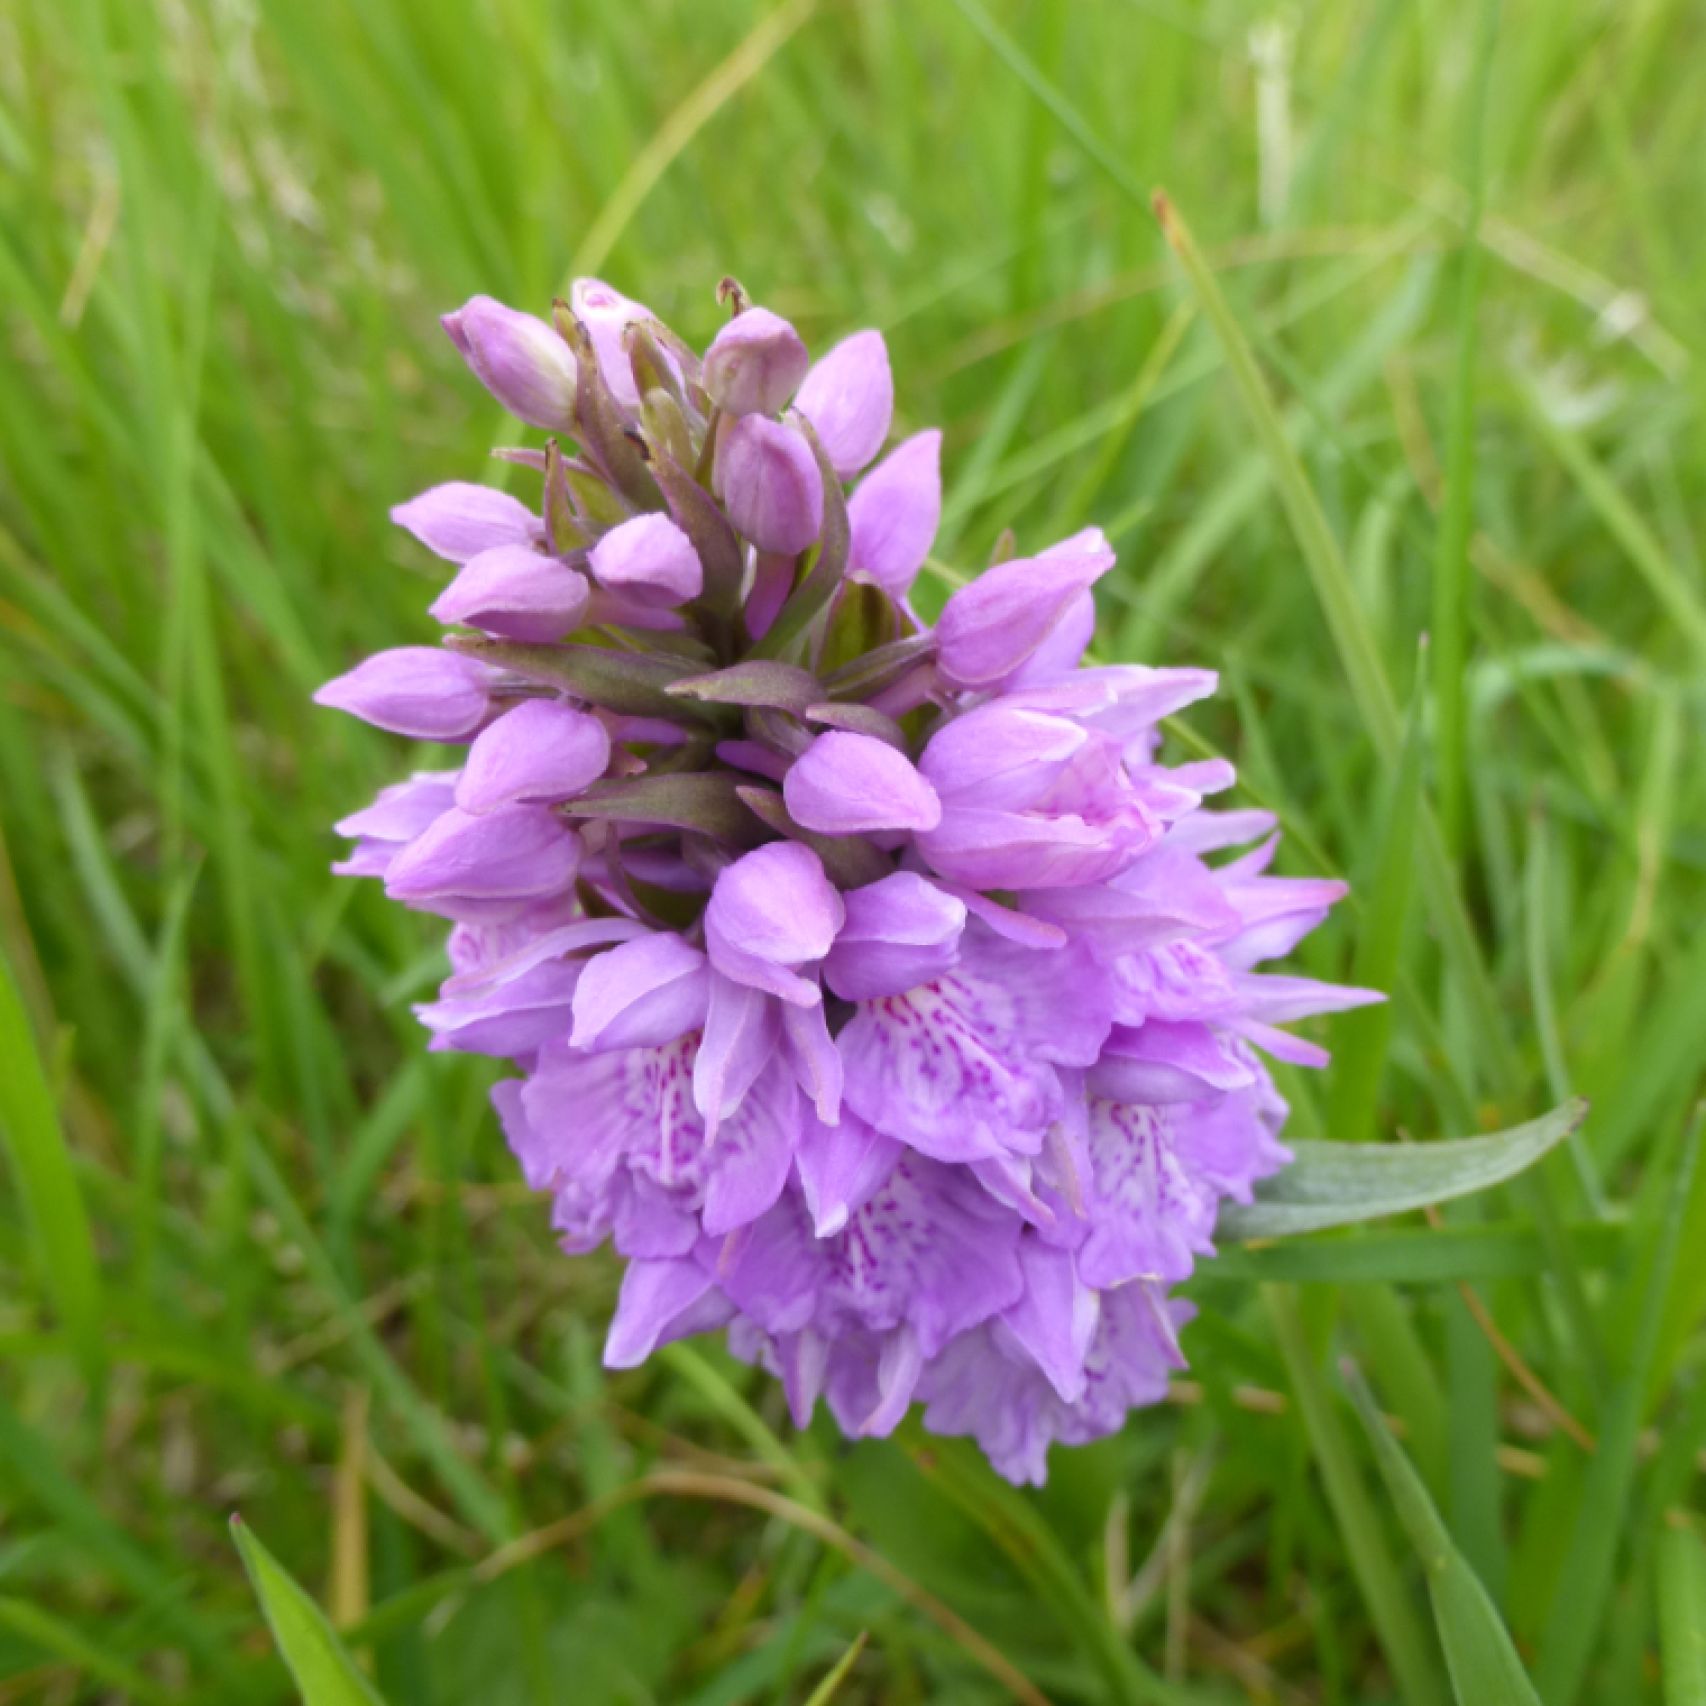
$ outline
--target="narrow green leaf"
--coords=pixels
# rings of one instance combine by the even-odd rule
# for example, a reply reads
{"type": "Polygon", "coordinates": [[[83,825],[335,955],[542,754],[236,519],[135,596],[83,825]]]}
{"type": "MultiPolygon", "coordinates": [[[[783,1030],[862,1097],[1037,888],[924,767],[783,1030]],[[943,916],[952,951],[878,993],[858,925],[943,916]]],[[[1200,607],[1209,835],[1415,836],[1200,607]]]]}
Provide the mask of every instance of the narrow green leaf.
{"type": "Polygon", "coordinates": [[[916,1467],[970,1517],[1009,1558],[1085,1650],[1087,1656],[1101,1674],[1103,1689],[1098,1698],[1128,1706],[1174,1700],[1176,1691],[1143,1665],[1090,1592],[1053,1529],[1038,1510],[957,1440],[932,1440],[908,1445],[916,1467]]]}
{"type": "Polygon", "coordinates": [[[1292,1288],[1268,1284],[1262,1290],[1317,1466],[1355,1578],[1406,1706],[1444,1706],[1445,1694],[1432,1644],[1413,1610],[1398,1566],[1387,1544],[1377,1512],[1357,1465],[1332,1395],[1306,1339],[1292,1288]]]}
{"type": "Polygon", "coordinates": [[[720,670],[679,680],[666,689],[672,697],[685,697],[709,703],[772,708],[802,714],[825,697],[825,690],[814,675],[805,668],[775,660],[749,659],[720,670]]]}
{"type": "Polygon", "coordinates": [[[1706,1706],[1706,1542],[1692,1529],[1666,1528],[1658,1548],[1658,1598],[1665,1706],[1706,1706]]]}
{"type": "Polygon", "coordinates": [[[277,1645],[299,1689],[304,1706],[382,1706],[381,1697],[359,1669],[320,1609],[236,1515],[230,1521],[234,1539],[277,1645]]]}
{"type": "Polygon", "coordinates": [[[542,645],[454,636],[448,642],[455,650],[544,685],[561,689],[595,706],[626,715],[681,718],[683,714],[715,717],[714,709],[669,696],[666,689],[691,672],[687,666],[669,660],[610,648],[582,644],[542,645]]]}
{"type": "Polygon", "coordinates": [[[873,706],[856,703],[823,702],[808,707],[804,713],[806,721],[821,726],[866,734],[905,752],[908,745],[905,733],[898,721],[873,706]]]}
{"type": "MultiPolygon", "coordinates": [[[[1679,1165],[1665,1183],[1664,1210],[1637,1247],[1646,1257],[1613,1307],[1626,1353],[1606,1401],[1598,1433],[1598,1448],[1588,1466],[1572,1532],[1538,1650],[1536,1675],[1543,1697],[1554,1706],[1568,1706],[1579,1697],[1616,1582],[1618,1553],[1625,1534],[1624,1517],[1636,1475],[1641,1424],[1667,1296],[1676,1273],[1684,1214],[1690,1200],[1705,1118],[1697,1111],[1683,1133],[1679,1165]]],[[[1669,1153],[1654,1166],[1669,1164],[1669,1153]]]]}
{"type": "Polygon", "coordinates": [[[1474,68],[1463,125],[1468,205],[1457,262],[1456,343],[1445,460],[1445,484],[1434,548],[1432,647],[1438,820],[1448,851],[1461,847],[1467,792],[1467,661],[1470,603],[1473,586],[1469,555],[1474,519],[1475,415],[1480,283],[1484,260],[1480,231],[1484,191],[1483,144],[1490,70],[1497,33],[1500,0],[1480,0],[1480,22],[1476,35],[1474,68]]]}
{"type": "Polygon", "coordinates": [[[1257,1187],[1257,1199],[1249,1205],[1228,1204],[1221,1213],[1217,1231],[1222,1238],[1245,1239],[1277,1237],[1348,1224],[1423,1207],[1481,1191],[1519,1174],[1567,1136],[1585,1117],[1588,1105],[1579,1098],[1535,1120],[1501,1133],[1421,1144],[1373,1145],[1293,1140],[1293,1163],[1257,1187]]]}
{"type": "MultiPolygon", "coordinates": [[[[1212,1265],[1213,1277],[1358,1285],[1428,1285],[1540,1276],[1555,1270],[1547,1244],[1530,1225],[1509,1221],[1476,1225],[1420,1226],[1362,1231],[1350,1236],[1287,1240],[1271,1244],[1225,1246],[1212,1265]]],[[[1569,1257],[1581,1270],[1604,1270],[1623,1259],[1628,1237],[1622,1225],[1587,1223],[1565,1229],[1569,1257]]]]}
{"type": "Polygon", "coordinates": [[[1540,1706],[1537,1696],[1506,1629],[1478,1576],[1457,1550],[1422,1481],[1379,1414],[1359,1373],[1348,1364],[1345,1375],[1397,1514],[1426,1575],[1438,1630],[1458,1706],[1540,1706]]]}
{"type": "MultiPolygon", "coordinates": [[[[1423,786],[1425,671],[1418,663],[1416,684],[1408,714],[1400,757],[1390,784],[1374,875],[1366,897],[1350,981],[1365,987],[1391,992],[1398,984],[1414,883],[1415,849],[1423,786]]],[[[1335,1062],[1328,1094],[1328,1127],[1350,1142],[1362,1141],[1374,1134],[1376,1108],[1393,1025],[1394,1007],[1389,1000],[1346,1012],[1336,1019],[1335,1062]]]]}
{"type": "Polygon", "coordinates": [[[1531,385],[1517,390],[1528,420],[1575,481],[1585,499],[1693,649],[1697,666],[1706,659],[1706,602],[1644,518],[1574,430],[1559,421],[1531,385]]]}
{"type": "Polygon", "coordinates": [[[650,458],[651,471],[663,491],[674,521],[689,536],[704,573],[703,601],[720,615],[729,616],[738,610],[743,564],[741,545],[725,515],[710,494],[665,452],[655,451],[650,458]]]}
{"type": "Polygon", "coordinates": [[[844,701],[858,700],[871,696],[897,681],[926,661],[935,651],[934,633],[923,633],[887,643],[827,675],[825,684],[832,699],[844,701]]]}
{"type": "Polygon", "coordinates": [[[52,1298],[68,1334],[86,1368],[93,1372],[101,1366],[102,1286],[87,1213],[49,1082],[8,957],[0,946],[0,1061],[0,1131],[29,1221],[33,1248],[43,1288],[52,1298]]]}
{"type": "Polygon", "coordinates": [[[7,1596],[0,1596],[0,1626],[44,1652],[77,1667],[88,1679],[99,1680],[127,1700],[146,1703],[171,1701],[182,1697],[169,1693],[110,1651],[109,1637],[93,1638],[74,1625],[33,1603],[7,1596]]]}
{"type": "MultiPolygon", "coordinates": [[[[1249,343],[1186,222],[1164,192],[1155,193],[1154,208],[1167,239],[1182,264],[1210,325],[1219,339],[1230,371],[1265,454],[1368,737],[1388,768],[1399,762],[1402,723],[1371,627],[1359,603],[1346,561],[1249,343]]],[[[1461,980],[1474,1022],[1473,1034],[1501,1081],[1517,1077],[1507,1014],[1490,977],[1437,821],[1424,809],[1418,822],[1417,861],[1448,959],[1461,980]]]]}
{"type": "Polygon", "coordinates": [[[868,1633],[861,1630],[835,1665],[808,1697],[805,1706],[828,1706],[867,1644],[868,1633]]]}
{"type": "Polygon", "coordinates": [[[702,772],[637,776],[594,785],[569,803],[567,809],[576,817],[666,826],[695,832],[740,845],[756,845],[761,838],[760,825],[744,803],[733,774],[702,772]]]}

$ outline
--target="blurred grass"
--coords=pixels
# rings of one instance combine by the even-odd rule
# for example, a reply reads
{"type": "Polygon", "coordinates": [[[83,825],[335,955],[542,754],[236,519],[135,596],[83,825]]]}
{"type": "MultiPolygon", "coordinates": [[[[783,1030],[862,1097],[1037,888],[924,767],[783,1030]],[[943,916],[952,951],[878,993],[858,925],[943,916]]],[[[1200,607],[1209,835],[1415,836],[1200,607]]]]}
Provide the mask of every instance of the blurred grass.
{"type": "Polygon", "coordinates": [[[1706,1177],[1683,1166],[1706,1046],[1706,564],[1706,295],[1698,75],[1706,18],[1685,0],[1322,0],[987,0],[574,4],[457,0],[17,0],[0,14],[0,1071],[0,1700],[272,1702],[291,1697],[225,1533],[232,1508],[352,1626],[345,1636],[392,1702],[694,1702],[804,1700],[866,1631],[837,1701],[1003,1699],[982,1643],[1050,1700],[1422,1701],[1438,1683],[1423,1579],[1330,1370],[1352,1351],[1548,1704],[1695,1699],[1706,1177]],[[590,262],[698,339],[715,326],[714,281],[731,270],[817,342],[876,323],[894,348],[902,427],[947,427],[944,575],[976,566],[1006,524],[1032,545],[1100,519],[1123,554],[1102,610],[1107,653],[1217,665],[1225,690],[1181,735],[1238,759],[1247,797],[1282,813],[1290,868],[1349,874],[1358,896],[1301,957],[1313,973],[1390,972],[1392,1012],[1332,1020],[1323,1039],[1353,1053],[1341,1080],[1286,1076],[1300,1134],[1360,1139],[1515,1123],[1576,1090],[1596,1101],[1580,1150],[1429,1234],[1406,1226],[1234,1256],[1199,1282],[1190,1377],[1113,1442],[1060,1454],[1043,1494],[1006,1495],[958,1450],[793,1434],[773,1390],[709,1345],[612,1379],[595,1362],[613,1268],[559,1258],[500,1145],[477,1063],[424,1055],[408,1005],[437,979],[436,929],[327,874],[330,822],[400,770],[393,742],[308,709],[310,688],[372,646],[426,637],[433,583],[387,528],[386,506],[426,482],[476,471],[501,425],[436,328],[436,314],[480,289],[535,308],[590,262]],[[1146,209],[1156,183],[1184,214],[1227,303],[1219,328],[1146,209]],[[1277,1342],[1252,1280],[1299,1282],[1277,1342]],[[1225,366],[1227,325],[1253,352],[1243,376],[1225,366]],[[688,1497],[696,1475],[752,1496],[688,1497]],[[1258,368],[1273,416],[1247,413],[1258,368]]]}

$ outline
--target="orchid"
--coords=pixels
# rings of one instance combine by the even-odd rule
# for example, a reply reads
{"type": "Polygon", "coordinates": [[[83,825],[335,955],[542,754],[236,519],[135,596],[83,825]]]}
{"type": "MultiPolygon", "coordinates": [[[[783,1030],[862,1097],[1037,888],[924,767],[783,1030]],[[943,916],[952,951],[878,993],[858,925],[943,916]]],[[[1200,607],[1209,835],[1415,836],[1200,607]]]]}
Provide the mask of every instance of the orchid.
{"type": "Polygon", "coordinates": [[[941,520],[940,434],[916,431],[889,451],[894,391],[883,337],[861,330],[812,364],[795,328],[728,287],[735,312],[701,358],[638,303],[584,279],[550,324],[478,297],[444,321],[476,377],[518,417],[565,438],[506,455],[531,471],[535,502],[456,482],[396,509],[396,521],[454,569],[431,613],[451,629],[441,648],[413,644],[367,659],[317,696],[382,728],[456,749],[461,761],[395,785],[338,827],[356,842],[341,871],[380,879],[392,899],[450,920],[450,979],[419,1012],[435,1047],[502,1057],[518,1069],[493,1092],[504,1133],[569,1252],[611,1244],[627,1264],[604,1355],[623,1368],[680,1336],[726,1327],[733,1352],[776,1373],[802,1426],[821,1398],[848,1435],[885,1435],[918,1403],[927,1429],[972,1436],[1010,1479],[1042,1481],[1049,1444],[1098,1438],[1165,1393],[1191,1312],[1175,1291],[1214,1250],[1219,1216],[1287,1164],[1286,1108],[1266,1061],[1321,1066],[1325,1052],[1285,1026],[1377,997],[1264,969],[1325,919],[1341,883],[1272,874],[1276,825],[1265,811],[1208,808],[1235,780],[1226,762],[1166,762],[1162,720],[1215,690],[1212,671],[1087,663],[1095,585],[1116,559],[1099,529],[993,565],[950,594],[933,628],[910,600],[941,520]]]}

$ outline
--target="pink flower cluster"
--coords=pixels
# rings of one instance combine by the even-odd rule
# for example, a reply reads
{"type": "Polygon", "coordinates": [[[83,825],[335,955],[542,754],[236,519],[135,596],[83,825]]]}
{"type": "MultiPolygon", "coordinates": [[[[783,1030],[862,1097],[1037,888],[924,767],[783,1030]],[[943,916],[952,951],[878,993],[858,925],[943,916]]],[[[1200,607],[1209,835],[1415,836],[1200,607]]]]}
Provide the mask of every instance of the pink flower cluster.
{"type": "Polygon", "coordinates": [[[569,1252],[613,1243],[627,1265],[605,1360],[630,1367],[667,1339],[726,1326],[733,1351],[776,1372],[802,1425],[821,1396],[847,1434],[885,1434],[916,1401],[929,1429],[975,1436],[1004,1475],[1041,1481],[1050,1442],[1094,1439],[1166,1390],[1188,1309],[1169,1293],[1212,1250],[1217,1208],[1284,1164],[1283,1106],[1261,1057],[1319,1065],[1322,1052],[1278,1027],[1368,996],[1258,969],[1321,922],[1341,885],[1267,874],[1275,845],[1265,813],[1203,809],[1234,777],[1226,763],[1162,764],[1158,723],[1215,687],[1208,671],[1083,664],[1094,621],[1091,588],[1115,560],[1098,529],[988,568],[951,596],[932,630],[908,601],[940,522],[939,433],[917,432],[887,452],[894,396],[883,337],[857,332],[814,363],[791,325],[729,288],[736,311],[701,358],[636,302],[586,279],[549,324],[478,297],[444,322],[476,376],[519,417],[553,435],[543,450],[505,452],[532,472],[534,504],[477,484],[441,485],[395,510],[395,519],[455,570],[431,612],[453,630],[445,644],[383,651],[320,690],[319,701],[459,755],[457,767],[414,775],[338,826],[356,845],[340,871],[379,878],[396,901],[450,919],[451,977],[420,1013],[435,1046],[503,1057],[520,1069],[493,1093],[509,1141],[569,1252]]]}

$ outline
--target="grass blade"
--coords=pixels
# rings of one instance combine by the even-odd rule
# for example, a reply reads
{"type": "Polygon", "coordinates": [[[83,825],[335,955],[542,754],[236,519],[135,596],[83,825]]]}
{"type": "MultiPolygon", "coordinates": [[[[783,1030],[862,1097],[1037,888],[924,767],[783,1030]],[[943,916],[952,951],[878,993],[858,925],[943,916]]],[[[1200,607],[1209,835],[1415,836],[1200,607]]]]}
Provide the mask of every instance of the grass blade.
{"type": "Polygon", "coordinates": [[[1636,1306],[1623,1314],[1630,1323],[1628,1357],[1610,1394],[1599,1431],[1599,1448],[1589,1466],[1573,1531],[1540,1643],[1536,1682],[1551,1706],[1568,1706],[1580,1696],[1593,1649],[1615,1582],[1615,1564],[1625,1529],[1620,1517],[1628,1505],[1637,1467],[1640,1430],[1667,1297],[1678,1259],[1683,1219],[1698,1161],[1703,1119],[1698,1111],[1689,1122],[1676,1175],[1650,1245],[1650,1256],[1633,1289],[1636,1306]]]}
{"type": "Polygon", "coordinates": [[[101,1366],[102,1286],[89,1221],[51,1087],[9,959],[0,946],[0,1058],[8,1064],[0,1074],[0,1128],[28,1216],[43,1288],[53,1299],[66,1330],[87,1371],[95,1375],[101,1366]]]}
{"type": "Polygon", "coordinates": [[[868,1634],[861,1630],[832,1669],[813,1691],[804,1706],[828,1706],[867,1644],[868,1634]]]}
{"type": "Polygon", "coordinates": [[[381,1706],[381,1698],[357,1667],[321,1610],[239,1518],[233,1515],[231,1526],[235,1541],[276,1642],[300,1691],[304,1706],[381,1706]]]}
{"type": "MultiPolygon", "coordinates": [[[[1265,453],[1366,732],[1384,766],[1390,770],[1400,762],[1402,735],[1400,715],[1369,624],[1361,610],[1344,556],[1285,426],[1253,352],[1190,229],[1164,192],[1155,192],[1154,210],[1223,348],[1227,364],[1265,453]]],[[[1472,1007],[1473,1032],[1501,1083],[1517,1076],[1506,1014],[1489,977],[1437,823],[1426,811],[1421,812],[1416,855],[1446,951],[1472,1007]]]]}
{"type": "Polygon", "coordinates": [[[1658,1550],[1659,1621],[1666,1706],[1706,1706],[1706,1542],[1692,1529],[1668,1528],[1662,1536],[1658,1550]]]}
{"type": "Polygon", "coordinates": [[[1292,1288],[1269,1284],[1262,1291],[1311,1446],[1349,1561],[1406,1706],[1444,1706],[1445,1694],[1434,1651],[1413,1610],[1400,1572],[1388,1546],[1373,1502],[1358,1470],[1331,1394],[1308,1345],[1292,1288]]]}
{"type": "Polygon", "coordinates": [[[1483,262],[1480,228],[1483,199],[1482,148],[1490,70],[1500,11],[1499,0],[1482,0],[1475,67],[1464,128],[1468,206],[1459,258],[1455,364],[1451,391],[1443,499],[1434,550],[1432,647],[1438,816],[1447,849],[1455,851],[1461,844],[1466,796],[1467,703],[1466,682],[1469,602],[1472,585],[1469,550],[1474,521],[1475,421],[1479,297],[1483,262]]]}
{"type": "Polygon", "coordinates": [[[1396,1512],[1425,1571],[1441,1643],[1459,1706],[1496,1702],[1503,1706],[1539,1706],[1539,1701],[1507,1631],[1478,1576],[1456,1548],[1419,1475],[1390,1433],[1358,1371],[1347,1365],[1346,1378],[1396,1512]]]}

